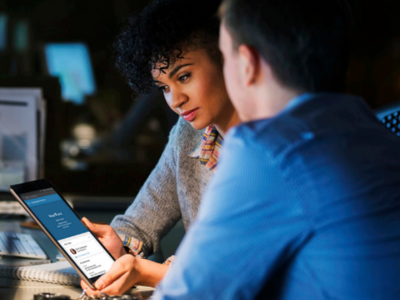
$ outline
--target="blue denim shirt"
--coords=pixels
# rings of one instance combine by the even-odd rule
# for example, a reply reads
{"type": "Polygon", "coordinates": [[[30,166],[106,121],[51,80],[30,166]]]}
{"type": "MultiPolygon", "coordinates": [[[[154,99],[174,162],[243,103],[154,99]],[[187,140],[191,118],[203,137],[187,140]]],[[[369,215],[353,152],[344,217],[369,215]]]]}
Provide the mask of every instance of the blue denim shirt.
{"type": "Polygon", "coordinates": [[[362,99],[347,95],[307,95],[294,101],[282,112],[273,118],[246,123],[235,128],[227,134],[218,170],[203,198],[197,220],[190,228],[178,250],[176,260],[154,295],[155,299],[328,299],[400,299],[400,140],[380,123],[362,99]]]}

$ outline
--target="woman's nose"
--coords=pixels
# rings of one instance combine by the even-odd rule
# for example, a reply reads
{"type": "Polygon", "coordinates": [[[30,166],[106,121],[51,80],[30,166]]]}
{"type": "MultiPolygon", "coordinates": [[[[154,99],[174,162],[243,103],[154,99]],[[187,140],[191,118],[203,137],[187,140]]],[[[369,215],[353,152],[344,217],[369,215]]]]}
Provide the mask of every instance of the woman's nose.
{"type": "Polygon", "coordinates": [[[171,96],[171,107],[175,109],[176,109],[180,108],[183,104],[187,102],[189,98],[188,97],[185,93],[183,93],[180,91],[174,90],[176,91],[172,91],[171,96]]]}

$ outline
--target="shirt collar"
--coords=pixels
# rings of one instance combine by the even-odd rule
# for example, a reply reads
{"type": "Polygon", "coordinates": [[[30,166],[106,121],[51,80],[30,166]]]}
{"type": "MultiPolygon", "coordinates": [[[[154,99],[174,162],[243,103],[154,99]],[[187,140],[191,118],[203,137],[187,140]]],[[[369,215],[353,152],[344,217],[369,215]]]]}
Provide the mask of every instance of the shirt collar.
{"type": "Polygon", "coordinates": [[[298,106],[314,97],[315,95],[316,94],[308,93],[304,93],[291,99],[288,103],[285,108],[285,110],[289,110],[297,106],[298,106]]]}

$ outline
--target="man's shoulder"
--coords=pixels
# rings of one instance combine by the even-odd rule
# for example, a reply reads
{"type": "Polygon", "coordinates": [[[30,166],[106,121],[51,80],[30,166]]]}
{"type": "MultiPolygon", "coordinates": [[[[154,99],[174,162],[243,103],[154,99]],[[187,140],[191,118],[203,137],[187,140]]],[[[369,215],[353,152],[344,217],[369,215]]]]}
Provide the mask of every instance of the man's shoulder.
{"type": "Polygon", "coordinates": [[[287,148],[300,141],[306,136],[300,132],[307,132],[307,127],[306,123],[297,121],[295,123],[287,118],[270,118],[243,123],[230,132],[229,139],[237,144],[242,144],[247,150],[260,148],[272,158],[283,153],[287,148]]]}
{"type": "Polygon", "coordinates": [[[355,126],[356,119],[362,119],[363,122],[369,122],[368,117],[372,122],[376,121],[370,110],[361,98],[343,94],[323,94],[313,97],[307,101],[289,109],[285,110],[276,116],[271,118],[258,120],[242,124],[234,129],[231,133],[231,137],[240,140],[251,148],[252,144],[255,147],[260,146],[273,157],[285,155],[296,148],[296,153],[300,153],[302,148],[300,146],[306,143],[309,145],[321,142],[321,137],[326,138],[328,133],[329,137],[340,136],[340,131],[348,131],[351,126],[355,126]]]}

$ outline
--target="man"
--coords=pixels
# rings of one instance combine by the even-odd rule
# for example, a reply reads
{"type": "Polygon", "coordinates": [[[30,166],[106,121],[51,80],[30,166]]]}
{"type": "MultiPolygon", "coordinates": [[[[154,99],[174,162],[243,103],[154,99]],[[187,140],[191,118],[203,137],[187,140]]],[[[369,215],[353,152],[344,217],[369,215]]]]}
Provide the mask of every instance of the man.
{"type": "Polygon", "coordinates": [[[398,299],[400,294],[400,146],[399,139],[381,125],[362,99],[340,93],[344,88],[351,20],[345,0],[226,0],[221,10],[222,19],[220,45],[224,58],[224,73],[229,94],[244,123],[227,133],[219,169],[202,201],[197,221],[190,228],[170,270],[154,294],[155,299],[398,299]]]}

